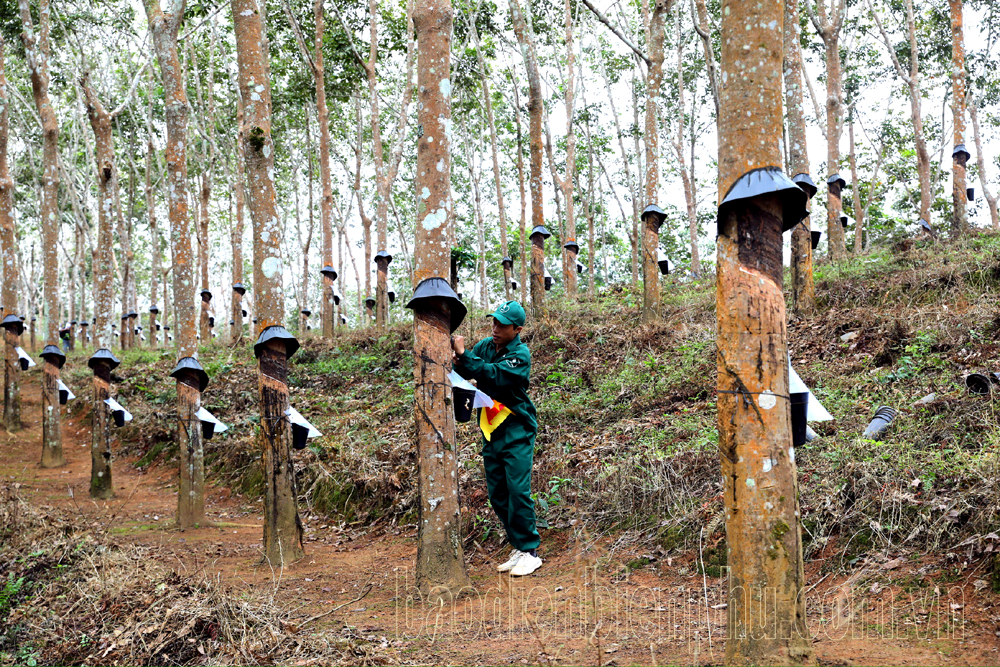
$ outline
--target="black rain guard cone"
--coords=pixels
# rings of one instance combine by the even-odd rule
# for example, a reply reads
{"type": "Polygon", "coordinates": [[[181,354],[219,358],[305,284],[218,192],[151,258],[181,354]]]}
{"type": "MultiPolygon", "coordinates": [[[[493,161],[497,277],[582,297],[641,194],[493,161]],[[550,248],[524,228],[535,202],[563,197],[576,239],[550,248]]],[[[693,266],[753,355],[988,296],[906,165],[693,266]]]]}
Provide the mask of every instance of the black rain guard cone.
{"type": "Polygon", "coordinates": [[[969,153],[964,144],[959,144],[954,147],[952,155],[953,158],[960,157],[964,156],[964,162],[967,162],[971,157],[971,153],[969,153]]]}
{"type": "Polygon", "coordinates": [[[292,444],[294,449],[301,450],[306,448],[309,430],[308,427],[298,424],[292,423],[292,444]]]}
{"type": "Polygon", "coordinates": [[[640,216],[641,221],[645,222],[648,217],[653,216],[657,217],[655,223],[658,230],[667,217],[665,212],[660,207],[655,204],[649,204],[642,212],[640,216]]]}
{"type": "Polygon", "coordinates": [[[130,311],[128,314],[128,318],[133,319],[138,317],[138,313],[134,311],[130,311]]]}
{"type": "Polygon", "coordinates": [[[279,325],[272,325],[263,330],[260,335],[254,346],[255,357],[259,358],[263,352],[265,343],[273,339],[279,339],[283,340],[286,348],[286,358],[291,358],[300,347],[299,343],[295,337],[283,327],[279,325]]]}
{"type": "Polygon", "coordinates": [[[372,260],[377,264],[379,259],[384,259],[387,265],[391,263],[393,256],[384,250],[379,250],[376,254],[372,260]]]}
{"type": "Polygon", "coordinates": [[[816,250],[818,246],[822,236],[822,232],[813,230],[809,233],[811,233],[811,246],[812,250],[816,250]]]}
{"type": "Polygon", "coordinates": [[[215,423],[210,421],[201,421],[202,433],[203,439],[208,440],[212,439],[215,429],[215,423]]]}
{"type": "Polygon", "coordinates": [[[840,185],[841,190],[845,188],[847,184],[846,180],[842,178],[839,174],[832,174],[827,180],[827,184],[828,188],[835,183],[840,185]]]}
{"type": "Polygon", "coordinates": [[[212,297],[212,293],[207,289],[203,289],[200,293],[201,299],[206,303],[211,301],[212,297]]]}
{"type": "Polygon", "coordinates": [[[773,193],[779,194],[783,205],[783,215],[782,232],[790,231],[808,215],[807,205],[808,197],[806,193],[777,167],[764,167],[747,172],[734,182],[719,206],[717,219],[721,220],[726,211],[736,203],[773,193]]]}
{"type": "Polygon", "coordinates": [[[888,429],[890,425],[898,415],[898,411],[891,407],[887,406],[881,406],[877,409],[874,417],[864,432],[862,437],[869,440],[880,441],[882,436],[888,429]]]}
{"type": "Polygon", "coordinates": [[[303,316],[307,317],[311,316],[312,312],[309,308],[304,308],[300,310],[300,312],[303,316]]]}
{"type": "Polygon", "coordinates": [[[806,433],[807,425],[807,411],[809,392],[803,392],[801,393],[790,393],[792,441],[794,447],[799,447],[807,442],[807,437],[806,433]]]}
{"type": "Polygon", "coordinates": [[[921,228],[930,233],[933,233],[933,229],[927,221],[921,218],[919,221],[919,224],[921,228]]]}
{"type": "Polygon", "coordinates": [[[454,409],[456,421],[463,423],[470,421],[476,392],[474,390],[470,390],[458,387],[453,387],[453,393],[454,409]]]}
{"type": "MultiPolygon", "coordinates": [[[[26,316],[22,315],[18,318],[23,322],[24,322],[26,318],[24,317],[26,316]]],[[[32,320],[33,322],[35,318],[32,318],[32,320]]]]}
{"type": "Polygon", "coordinates": [[[24,332],[24,326],[22,320],[16,315],[11,314],[5,317],[0,324],[3,328],[13,331],[18,337],[24,332]]]}
{"type": "Polygon", "coordinates": [[[373,309],[374,309],[375,305],[376,305],[376,301],[374,297],[368,296],[370,297],[366,297],[365,302],[366,307],[373,309]]]}
{"type": "Polygon", "coordinates": [[[153,314],[157,314],[160,312],[158,307],[159,306],[153,305],[149,307],[149,312],[153,314]]]}
{"type": "Polygon", "coordinates": [[[320,271],[321,275],[328,278],[332,281],[336,280],[338,276],[337,272],[332,265],[325,265],[320,271]]]}
{"type": "Polygon", "coordinates": [[[799,173],[792,178],[792,181],[798,185],[807,195],[810,199],[814,197],[818,190],[818,188],[808,173],[799,173]]]}
{"type": "Polygon", "coordinates": [[[513,260],[509,257],[503,257],[501,263],[503,268],[508,269],[506,270],[511,270],[513,266],[513,260]]]}
{"type": "Polygon", "coordinates": [[[116,427],[123,427],[125,424],[125,412],[122,410],[113,410],[112,414],[116,427]]]}
{"type": "Polygon", "coordinates": [[[467,313],[467,308],[459,299],[446,279],[438,277],[431,277],[420,282],[417,286],[411,299],[405,307],[412,310],[420,310],[427,307],[427,304],[437,301],[446,301],[450,307],[450,329],[453,333],[461,324],[467,313]]]}
{"type": "MultiPolygon", "coordinates": [[[[230,319],[229,324],[230,326],[234,326],[235,324],[235,320],[230,319]]],[[[158,327],[157,327],[158,329],[160,328],[158,327]]]]}
{"type": "Polygon", "coordinates": [[[68,398],[69,394],[68,390],[59,389],[58,393],[59,395],[59,401],[60,405],[66,405],[68,402],[68,398]]]}
{"type": "Polygon", "coordinates": [[[537,234],[541,235],[542,239],[548,239],[551,235],[551,234],[544,225],[536,225],[531,231],[528,238],[533,238],[537,234]]]}
{"type": "Polygon", "coordinates": [[[170,376],[177,379],[188,373],[194,374],[198,379],[199,391],[204,392],[209,383],[209,377],[198,361],[193,357],[184,357],[178,361],[177,366],[171,371],[170,376]]]}
{"type": "Polygon", "coordinates": [[[236,292],[242,296],[246,294],[246,288],[241,282],[233,283],[232,289],[236,292]]]}
{"type": "Polygon", "coordinates": [[[965,377],[965,383],[970,393],[977,395],[989,395],[991,391],[991,380],[987,375],[976,373],[972,373],[965,377]]]}
{"type": "Polygon", "coordinates": [[[65,363],[66,359],[65,355],[56,345],[46,345],[40,355],[44,359],[47,361],[51,361],[57,368],[61,369],[65,363]]]}
{"type": "Polygon", "coordinates": [[[563,246],[566,250],[571,251],[578,254],[579,252],[579,246],[575,240],[569,240],[563,246]]]}
{"type": "Polygon", "coordinates": [[[88,361],[88,366],[92,369],[94,369],[98,363],[107,363],[110,370],[116,369],[121,363],[112,353],[108,348],[101,348],[96,351],[88,361]]]}

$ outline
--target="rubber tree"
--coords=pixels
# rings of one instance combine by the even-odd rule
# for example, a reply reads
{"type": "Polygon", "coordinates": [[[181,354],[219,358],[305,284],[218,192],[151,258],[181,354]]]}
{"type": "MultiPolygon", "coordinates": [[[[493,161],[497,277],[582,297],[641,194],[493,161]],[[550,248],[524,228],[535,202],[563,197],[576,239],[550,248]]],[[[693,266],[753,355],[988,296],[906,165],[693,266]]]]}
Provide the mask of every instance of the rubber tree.
{"type": "Polygon", "coordinates": [[[189,228],[186,150],[187,143],[188,103],[177,47],[177,36],[184,14],[185,0],[169,0],[168,11],[163,11],[158,0],[144,0],[154,50],[158,61],[164,96],[167,136],[165,153],[167,169],[168,214],[171,230],[173,301],[173,327],[178,363],[171,375],[176,380],[177,396],[177,438],[180,455],[180,476],[177,523],[181,529],[204,523],[204,463],[201,426],[196,414],[200,408],[200,391],[203,387],[195,357],[197,352],[194,261],[189,228]]]}
{"type": "MultiPolygon", "coordinates": [[[[527,20],[519,0],[510,0],[513,28],[519,44],[527,73],[529,96],[528,102],[529,130],[529,189],[531,201],[532,228],[544,227],[544,211],[542,174],[543,168],[543,150],[542,137],[543,105],[541,81],[533,33],[529,30],[527,20]]],[[[530,289],[533,315],[540,316],[544,311],[544,290],[543,286],[544,246],[532,241],[530,281],[530,289]],[[535,259],[540,256],[540,262],[535,259]]]]}
{"type": "Polygon", "coordinates": [[[288,358],[299,347],[294,337],[283,328],[284,296],[282,277],[281,236],[274,180],[274,144],[271,133],[272,112],[269,59],[261,8],[255,0],[232,0],[231,4],[236,40],[240,93],[244,102],[244,146],[249,211],[255,228],[254,278],[256,298],[254,303],[260,335],[255,347],[257,358],[261,425],[260,438],[263,451],[265,490],[264,552],[266,559],[274,568],[289,564],[305,556],[302,542],[303,528],[297,511],[295,486],[290,453],[291,430],[285,412],[288,408],[288,358]]]}
{"type": "Polygon", "coordinates": [[[564,0],[564,38],[566,53],[566,78],[564,86],[564,99],[566,115],[566,163],[565,174],[560,180],[559,185],[565,199],[565,214],[564,229],[561,237],[563,241],[562,264],[565,293],[568,298],[575,299],[577,291],[577,275],[576,266],[579,246],[576,240],[576,223],[575,218],[574,191],[576,164],[576,137],[574,117],[576,73],[573,31],[574,31],[574,10],[576,3],[571,0],[564,0]]]}
{"type": "MultiPolygon", "coordinates": [[[[322,191],[320,209],[321,217],[322,251],[321,266],[333,265],[333,195],[330,165],[330,150],[329,113],[326,101],[325,86],[325,74],[323,54],[323,39],[325,24],[322,0],[314,0],[313,8],[315,25],[312,64],[316,95],[317,117],[319,128],[319,158],[321,189],[322,191]]],[[[333,281],[324,274],[321,305],[322,335],[330,339],[334,334],[336,327],[333,281]]]]}
{"type": "Polygon", "coordinates": [[[161,269],[162,250],[161,239],[156,212],[156,200],[153,182],[153,173],[154,165],[157,161],[153,130],[153,103],[154,81],[152,64],[150,64],[147,81],[147,104],[146,125],[147,141],[145,161],[145,195],[148,219],[151,249],[150,296],[151,305],[149,309],[148,325],[149,333],[149,347],[154,348],[158,347],[157,317],[160,311],[157,302],[161,269]]]}
{"type": "MultiPolygon", "coordinates": [[[[645,151],[645,193],[647,206],[658,205],[659,174],[658,103],[663,80],[664,46],[666,31],[666,20],[674,0],[655,0],[647,27],[647,38],[649,63],[647,79],[644,139],[645,151]]],[[[664,217],[656,215],[645,215],[642,220],[642,243],[643,301],[642,322],[651,322],[660,318],[660,272],[658,264],[659,232],[664,217]]]]}
{"type": "Polygon", "coordinates": [[[245,158],[243,150],[244,130],[244,106],[235,73],[233,73],[232,83],[235,90],[236,106],[236,123],[235,178],[233,184],[235,216],[235,222],[232,233],[231,244],[233,250],[231,312],[230,344],[235,347],[243,343],[244,313],[243,297],[246,291],[243,281],[243,249],[245,197],[245,158]]]}
{"type": "Polygon", "coordinates": [[[985,165],[985,158],[983,152],[978,120],[977,103],[975,99],[972,104],[968,106],[968,111],[972,122],[974,137],[976,148],[977,170],[983,195],[986,198],[991,218],[991,222],[993,229],[1000,230],[1000,213],[998,213],[998,206],[997,195],[993,193],[989,187],[985,165]]]}
{"type": "Polygon", "coordinates": [[[953,180],[953,210],[951,236],[957,239],[968,229],[966,182],[966,167],[970,155],[965,147],[966,84],[963,9],[964,0],[949,0],[952,41],[952,100],[954,149],[952,170],[953,180]]]}
{"type": "Polygon", "coordinates": [[[930,161],[924,132],[921,108],[923,95],[919,75],[919,63],[920,55],[916,34],[916,23],[913,0],[905,0],[906,22],[909,56],[909,70],[905,69],[898,57],[896,48],[884,27],[878,13],[872,4],[871,0],[867,0],[868,7],[879,29],[884,45],[890,56],[896,73],[907,85],[910,101],[910,116],[913,132],[920,191],[920,219],[925,221],[932,232],[934,228],[931,219],[932,191],[930,169],[930,161]]]}
{"type": "Polygon", "coordinates": [[[784,3],[747,3],[740,0],[722,0],[719,141],[719,197],[717,255],[717,369],[719,450],[723,477],[729,575],[725,664],[800,664],[815,663],[805,617],[804,581],[795,459],[791,436],[786,315],[783,291],[782,234],[806,216],[806,195],[782,171],[782,76],[784,3]]]}
{"type": "Polygon", "coordinates": [[[451,191],[451,129],[450,60],[453,11],[450,0],[415,0],[411,12],[417,40],[418,125],[424,129],[418,139],[415,187],[417,219],[414,252],[414,279],[417,289],[409,306],[414,312],[414,348],[415,404],[419,495],[418,548],[415,580],[422,591],[435,598],[452,598],[470,582],[465,566],[462,545],[457,475],[458,450],[448,374],[451,369],[452,350],[449,337],[466,312],[448,284],[451,269],[450,234],[453,221],[451,191]],[[419,300],[421,289],[436,284],[440,290],[437,297],[419,300]]]}
{"type": "Polygon", "coordinates": [[[487,121],[489,126],[494,180],[496,190],[501,246],[502,265],[504,276],[504,290],[505,300],[510,300],[511,296],[512,262],[509,257],[505,203],[503,195],[502,176],[498,154],[498,143],[495,118],[485,60],[483,55],[475,20],[469,20],[469,28],[476,51],[478,72],[482,88],[487,121]]]}
{"type": "Polygon", "coordinates": [[[0,262],[2,282],[2,303],[4,307],[5,364],[4,381],[4,403],[3,424],[9,433],[20,429],[20,365],[17,348],[20,344],[20,337],[24,324],[16,325],[13,321],[20,322],[18,316],[17,272],[18,268],[14,214],[14,182],[9,168],[8,155],[9,123],[9,103],[5,70],[5,56],[6,46],[4,38],[0,33],[0,262]],[[12,317],[12,326],[6,325],[6,321],[12,317]]]}
{"type": "Polygon", "coordinates": [[[829,178],[827,192],[827,239],[830,259],[839,260],[845,258],[846,250],[844,230],[840,221],[842,210],[842,179],[833,177],[839,176],[840,144],[843,128],[843,100],[842,69],[840,49],[840,37],[846,15],[846,0],[806,0],[805,4],[812,22],[824,45],[825,55],[827,95],[826,105],[827,170],[829,178]]]}
{"type": "Polygon", "coordinates": [[[22,29],[21,35],[31,80],[34,103],[41,122],[43,137],[43,182],[40,207],[44,284],[44,298],[46,313],[46,346],[43,350],[42,411],[42,467],[56,467],[65,464],[61,439],[61,413],[58,400],[58,384],[61,364],[66,359],[59,349],[59,318],[60,314],[58,274],[58,227],[59,223],[58,194],[60,180],[58,148],[59,127],[49,94],[49,39],[51,10],[49,0],[40,0],[38,9],[39,25],[36,35],[28,0],[18,0],[22,29]]]}
{"type": "MultiPolygon", "coordinates": [[[[802,73],[801,32],[799,17],[799,0],[785,0],[783,67],[788,139],[788,170],[798,179],[802,175],[809,177],[810,166],[807,145],[802,73]]],[[[800,316],[809,315],[815,308],[815,294],[811,237],[811,221],[808,217],[792,231],[791,244],[791,278],[793,311],[800,316]]],[[[810,202],[817,190],[810,177],[809,182],[804,189],[809,196],[810,202]]]]}

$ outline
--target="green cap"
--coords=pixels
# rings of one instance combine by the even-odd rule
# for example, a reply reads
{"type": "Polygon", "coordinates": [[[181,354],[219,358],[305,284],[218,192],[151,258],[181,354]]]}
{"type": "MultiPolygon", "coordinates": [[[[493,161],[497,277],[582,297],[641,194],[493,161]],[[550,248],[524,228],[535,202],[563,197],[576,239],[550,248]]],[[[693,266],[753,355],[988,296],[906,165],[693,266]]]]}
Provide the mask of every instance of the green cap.
{"type": "Polygon", "coordinates": [[[499,306],[490,316],[494,318],[502,324],[512,324],[519,327],[524,325],[526,317],[523,307],[517,301],[507,301],[499,306]]]}

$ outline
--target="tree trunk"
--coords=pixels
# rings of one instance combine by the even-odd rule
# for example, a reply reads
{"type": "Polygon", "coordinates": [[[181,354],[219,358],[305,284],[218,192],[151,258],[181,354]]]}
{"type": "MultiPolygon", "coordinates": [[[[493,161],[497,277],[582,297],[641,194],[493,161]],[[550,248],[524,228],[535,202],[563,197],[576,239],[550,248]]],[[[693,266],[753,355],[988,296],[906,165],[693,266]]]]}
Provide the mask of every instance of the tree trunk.
{"type": "MultiPolygon", "coordinates": [[[[153,91],[153,83],[152,64],[150,64],[147,89],[148,104],[146,121],[147,145],[145,169],[146,173],[145,192],[151,247],[151,274],[150,299],[152,306],[156,307],[159,290],[159,281],[161,270],[162,249],[155,208],[156,201],[152,178],[153,166],[156,159],[156,151],[153,139],[153,109],[152,105],[153,91]]],[[[157,318],[158,312],[151,309],[149,313],[148,325],[149,331],[149,346],[155,349],[158,345],[157,318]]]]}
{"type": "MultiPolygon", "coordinates": [[[[840,154],[839,145],[843,127],[842,110],[842,77],[839,44],[839,30],[829,32],[829,37],[824,37],[826,52],[827,78],[827,160],[829,176],[839,173],[840,154]]],[[[846,254],[845,234],[840,219],[842,212],[842,192],[839,183],[828,186],[827,211],[827,237],[830,259],[836,261],[844,258],[846,254]]]]}
{"type": "MultiPolygon", "coordinates": [[[[805,616],[804,582],[795,461],[791,443],[786,317],[782,283],[782,194],[767,193],[720,206],[719,217],[717,290],[718,430],[726,509],[726,538],[729,572],[728,626],[725,661],[733,665],[814,663],[805,616]]],[[[762,4],[725,0],[722,5],[722,72],[727,73],[720,91],[719,146],[719,201],[747,171],[781,165],[782,110],[781,79],[783,4],[762,4]]]]}
{"type": "MultiPolygon", "coordinates": [[[[644,139],[645,145],[646,175],[645,192],[647,205],[658,204],[659,171],[658,166],[658,103],[663,75],[665,28],[666,17],[674,0],[656,0],[647,31],[650,63],[648,72],[644,139]]],[[[654,215],[646,217],[642,225],[642,267],[644,283],[642,321],[647,323],[658,320],[660,316],[660,273],[657,261],[658,257],[660,218],[654,215]]]]}
{"type": "MultiPolygon", "coordinates": [[[[49,41],[50,9],[49,0],[39,0],[39,33],[35,35],[28,0],[19,0],[18,4],[23,28],[22,36],[36,110],[41,120],[43,136],[43,186],[39,212],[41,220],[43,250],[44,296],[46,315],[46,345],[60,347],[59,326],[58,243],[59,229],[58,192],[60,179],[58,165],[58,123],[49,95],[49,41]]],[[[41,466],[47,468],[65,464],[61,440],[61,413],[58,399],[57,382],[59,378],[59,364],[50,356],[45,359],[42,392],[42,449],[41,466]]]]}
{"type": "MultiPolygon", "coordinates": [[[[453,599],[470,581],[465,566],[462,545],[457,473],[456,430],[447,375],[451,367],[449,302],[440,302],[436,307],[414,309],[415,404],[419,482],[418,548],[416,570],[417,586],[433,599],[453,599]]],[[[449,228],[451,224],[451,96],[444,82],[449,79],[453,11],[449,0],[416,0],[411,11],[418,44],[418,122],[424,133],[418,138],[415,192],[418,205],[414,259],[414,280],[417,284],[431,277],[448,278],[450,270],[449,228]]]]}
{"type": "MultiPolygon", "coordinates": [[[[955,146],[965,145],[965,117],[966,95],[963,7],[964,0],[949,0],[952,35],[953,134],[955,146]]],[[[952,238],[959,238],[968,228],[966,181],[966,165],[968,157],[963,153],[953,154],[953,203],[952,238]]]]}
{"type": "MultiPolygon", "coordinates": [[[[258,299],[254,303],[260,331],[282,326],[284,316],[281,255],[275,184],[269,175],[274,173],[274,146],[271,134],[271,94],[265,31],[260,8],[255,0],[232,0],[231,4],[235,30],[241,94],[245,105],[245,131],[244,145],[250,214],[261,233],[254,236],[255,252],[254,279],[258,299]]],[[[283,414],[288,407],[287,350],[283,339],[273,338],[266,342],[259,358],[259,381],[261,416],[261,443],[264,453],[265,500],[264,550],[266,559],[273,568],[289,564],[304,556],[302,541],[303,528],[297,511],[295,483],[290,452],[291,431],[283,414]]]]}
{"type": "MultiPolygon", "coordinates": [[[[18,308],[16,227],[13,215],[14,207],[14,181],[11,175],[8,162],[9,114],[9,103],[5,70],[5,54],[6,48],[4,36],[0,33],[0,272],[2,279],[2,300],[5,315],[19,315],[22,311],[18,308]]],[[[20,344],[20,335],[15,328],[9,328],[5,331],[4,426],[10,434],[21,428],[20,412],[20,363],[16,349],[20,344]]]]}
{"type": "MultiPolygon", "coordinates": [[[[314,0],[313,8],[315,24],[314,49],[312,57],[319,131],[319,154],[320,176],[322,193],[321,200],[322,255],[321,266],[334,265],[332,216],[333,196],[330,163],[330,149],[329,112],[327,106],[325,92],[325,72],[323,56],[323,39],[325,27],[323,4],[323,0],[314,0]]],[[[321,279],[323,287],[321,304],[322,336],[329,339],[334,336],[336,314],[333,293],[334,282],[325,276],[321,279]]],[[[342,263],[338,268],[343,269],[342,263]]]]}
{"type": "MultiPolygon", "coordinates": [[[[809,174],[810,168],[807,148],[805,114],[803,105],[802,64],[800,41],[799,0],[785,0],[783,65],[788,135],[789,170],[792,175],[809,174]]],[[[808,216],[802,223],[794,228],[791,237],[791,275],[793,311],[801,317],[810,314],[815,309],[815,295],[811,238],[811,220],[808,216]]]]}
{"type": "MultiPolygon", "coordinates": [[[[231,80],[235,91],[237,112],[236,119],[236,146],[235,169],[236,177],[233,186],[235,205],[235,225],[231,242],[233,253],[232,278],[233,285],[243,284],[244,274],[243,238],[244,233],[245,187],[245,158],[243,150],[244,138],[244,105],[234,73],[231,80]]],[[[243,293],[233,288],[231,298],[231,318],[230,344],[235,347],[243,344],[244,315],[243,293]]]]}
{"type": "MultiPolygon", "coordinates": [[[[862,253],[864,246],[864,230],[866,209],[862,207],[860,181],[858,180],[856,148],[854,129],[854,117],[853,110],[848,115],[849,143],[849,164],[851,172],[851,179],[854,184],[853,191],[853,210],[855,222],[855,234],[853,255],[858,256],[862,253]]],[[[875,188],[877,173],[872,179],[871,188],[875,188]]]]}
{"type": "MultiPolygon", "coordinates": [[[[171,0],[170,11],[164,14],[157,0],[144,0],[154,48],[159,64],[165,101],[167,137],[165,150],[168,182],[168,215],[171,227],[173,290],[173,329],[178,360],[196,356],[197,349],[194,298],[194,276],[193,257],[189,231],[186,149],[187,141],[188,104],[177,49],[178,30],[184,14],[185,0],[171,0]]],[[[194,417],[200,407],[200,394],[182,382],[183,377],[177,377],[177,436],[180,455],[180,489],[178,495],[178,526],[184,529],[204,522],[204,481],[201,427],[194,417]]]]}
{"type": "MultiPolygon", "coordinates": [[[[528,30],[526,18],[518,0],[510,0],[514,30],[521,48],[527,72],[529,91],[528,111],[529,115],[529,153],[530,175],[529,185],[532,208],[532,227],[544,225],[543,192],[542,174],[543,166],[542,126],[543,108],[541,81],[532,33],[528,30]]],[[[537,236],[538,242],[532,241],[530,289],[533,315],[542,316],[544,312],[544,242],[537,236]]]]}
{"type": "MultiPolygon", "coordinates": [[[[499,164],[498,153],[498,144],[495,120],[486,68],[474,19],[468,23],[474,42],[477,58],[478,72],[481,82],[490,136],[493,165],[494,181],[496,189],[501,245],[501,258],[509,257],[506,216],[502,184],[502,176],[499,164]]],[[[511,300],[511,289],[512,265],[503,263],[505,300],[511,300]]]]}
{"type": "Polygon", "coordinates": [[[992,226],[995,230],[1000,229],[1000,213],[998,213],[997,197],[991,191],[988,186],[985,165],[985,160],[982,147],[978,120],[977,105],[975,101],[968,108],[969,114],[973,125],[974,139],[976,147],[977,170],[983,195],[987,200],[988,206],[990,213],[992,226]]]}
{"type": "Polygon", "coordinates": [[[528,278],[526,207],[527,199],[525,191],[522,124],[517,82],[515,80],[513,88],[515,101],[515,114],[518,182],[520,206],[520,222],[519,226],[520,236],[519,260],[520,272],[519,294],[522,305],[527,302],[528,278]]]}
{"type": "MultiPolygon", "coordinates": [[[[684,52],[683,47],[684,43],[681,32],[681,12],[678,7],[675,25],[676,29],[676,45],[677,67],[676,86],[679,112],[676,121],[676,134],[673,147],[678,162],[685,198],[691,259],[690,268],[692,275],[696,277],[700,275],[700,259],[698,241],[697,201],[694,153],[692,153],[689,165],[684,154],[685,141],[684,128],[686,115],[685,108],[685,87],[683,73],[684,52]]],[[[696,117],[694,105],[691,114],[692,121],[696,117]]],[[[692,142],[694,138],[694,127],[692,127],[692,142]]]]}
{"type": "Polygon", "coordinates": [[[564,94],[566,113],[566,168],[562,183],[563,195],[566,201],[565,235],[560,239],[563,243],[563,272],[565,284],[565,294],[571,300],[576,299],[577,287],[577,273],[576,268],[578,249],[576,242],[576,228],[574,198],[573,194],[575,181],[576,139],[574,121],[575,85],[575,59],[573,33],[573,9],[576,3],[572,0],[564,0],[564,17],[566,61],[567,70],[564,94]]]}

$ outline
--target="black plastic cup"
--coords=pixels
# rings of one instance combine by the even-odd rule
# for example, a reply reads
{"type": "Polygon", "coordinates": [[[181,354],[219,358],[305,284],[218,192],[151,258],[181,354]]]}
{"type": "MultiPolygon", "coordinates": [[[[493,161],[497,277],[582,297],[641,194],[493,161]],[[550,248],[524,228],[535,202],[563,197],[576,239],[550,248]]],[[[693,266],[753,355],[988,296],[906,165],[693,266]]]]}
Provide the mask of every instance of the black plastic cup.
{"type": "Polygon", "coordinates": [[[65,405],[68,403],[68,399],[69,391],[61,389],[59,391],[59,401],[60,405],[65,405]]]}
{"type": "Polygon", "coordinates": [[[965,381],[967,387],[970,393],[977,395],[989,395],[991,390],[991,379],[986,375],[977,373],[973,373],[966,376],[965,381]]]}
{"type": "Polygon", "coordinates": [[[470,421],[472,413],[475,395],[475,391],[454,386],[453,391],[454,408],[456,421],[464,423],[470,421]]]}
{"type": "Polygon", "coordinates": [[[891,407],[887,406],[881,406],[877,409],[873,419],[863,433],[863,438],[878,441],[881,437],[888,429],[890,425],[898,415],[898,411],[891,407]]]}
{"type": "Polygon", "coordinates": [[[22,371],[27,371],[29,367],[29,363],[27,359],[21,358],[20,360],[19,358],[20,366],[22,371]]]}
{"type": "Polygon", "coordinates": [[[822,231],[811,231],[811,247],[814,251],[818,246],[822,236],[822,231]]]}
{"type": "Polygon", "coordinates": [[[215,423],[210,421],[201,421],[203,439],[209,440],[213,437],[215,429],[215,423]]]}
{"type": "Polygon", "coordinates": [[[114,410],[112,413],[113,417],[116,427],[120,427],[124,426],[125,422],[125,414],[123,410],[114,410]]]}
{"type": "Polygon", "coordinates": [[[967,188],[967,197],[968,201],[974,201],[975,199],[975,189],[974,187],[971,187],[967,188]]]}
{"type": "Polygon", "coordinates": [[[305,426],[298,424],[292,424],[293,448],[297,450],[301,450],[306,448],[309,429],[305,426]]]}
{"type": "Polygon", "coordinates": [[[790,393],[792,439],[794,447],[799,447],[807,442],[806,432],[807,426],[807,420],[808,392],[790,393]]]}

